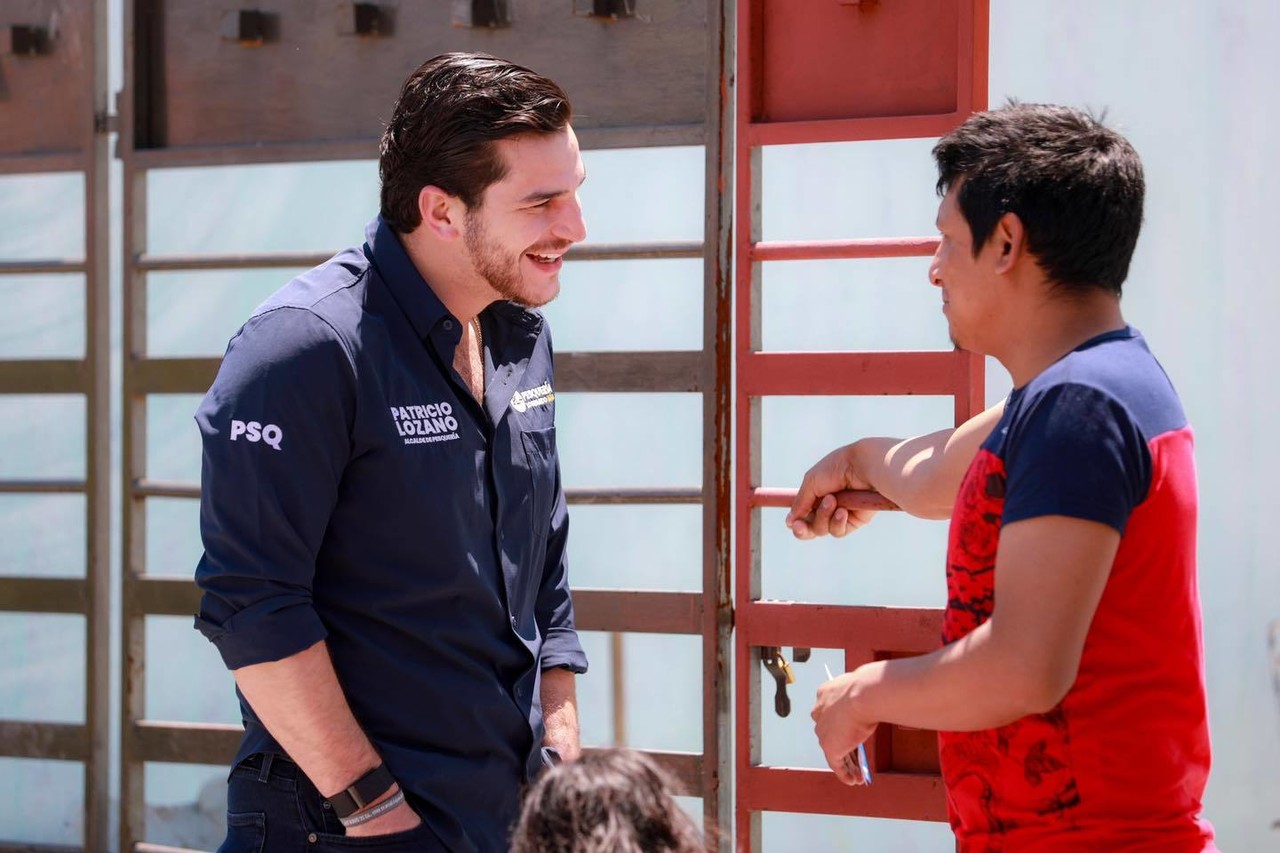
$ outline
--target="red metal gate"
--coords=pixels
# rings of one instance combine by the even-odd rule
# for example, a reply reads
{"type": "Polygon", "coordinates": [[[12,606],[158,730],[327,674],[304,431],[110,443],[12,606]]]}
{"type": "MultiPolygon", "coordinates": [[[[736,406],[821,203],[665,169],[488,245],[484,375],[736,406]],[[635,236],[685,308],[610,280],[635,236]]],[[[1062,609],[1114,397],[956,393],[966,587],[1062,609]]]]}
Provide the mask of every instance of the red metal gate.
{"type": "MultiPolygon", "coordinates": [[[[789,506],[793,491],[761,487],[761,398],[776,395],[937,395],[954,397],[957,425],[983,409],[984,400],[982,357],[959,351],[913,352],[761,352],[761,263],[774,261],[929,256],[937,244],[933,237],[774,243],[761,242],[761,149],[766,145],[940,136],[986,104],[988,0],[810,0],[744,0],[738,5],[735,260],[736,548],[736,825],[738,850],[760,850],[760,814],[772,811],[927,820],[946,819],[934,733],[882,725],[868,747],[875,785],[850,790],[826,770],[763,766],[760,746],[762,649],[771,657],[784,646],[843,650],[846,670],[875,659],[929,651],[939,645],[940,610],[791,603],[761,600],[760,508],[789,506]]],[[[858,495],[863,505],[890,508],[877,494],[858,495]]]]}

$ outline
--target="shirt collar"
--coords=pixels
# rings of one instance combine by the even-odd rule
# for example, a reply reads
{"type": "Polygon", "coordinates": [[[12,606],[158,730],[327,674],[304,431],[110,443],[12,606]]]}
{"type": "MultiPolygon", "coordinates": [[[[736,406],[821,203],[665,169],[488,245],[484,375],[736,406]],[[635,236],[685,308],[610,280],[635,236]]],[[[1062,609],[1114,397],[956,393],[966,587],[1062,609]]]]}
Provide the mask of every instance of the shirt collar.
{"type": "Polygon", "coordinates": [[[395,300],[405,314],[419,338],[425,341],[440,320],[451,315],[415,267],[394,230],[379,215],[366,226],[365,252],[395,300]]]}
{"type": "Polygon", "coordinates": [[[1145,344],[1140,333],[1127,323],[1124,327],[1099,334],[1081,343],[1073,349],[1072,353],[1081,352],[1112,341],[1135,339],[1145,344]]]}
{"type": "MultiPolygon", "coordinates": [[[[422,277],[405,250],[398,235],[379,214],[366,227],[365,252],[410,322],[420,339],[426,340],[437,323],[451,314],[422,277]]],[[[509,324],[522,328],[536,336],[545,321],[541,313],[507,301],[499,301],[492,305],[492,313],[509,324]]]]}

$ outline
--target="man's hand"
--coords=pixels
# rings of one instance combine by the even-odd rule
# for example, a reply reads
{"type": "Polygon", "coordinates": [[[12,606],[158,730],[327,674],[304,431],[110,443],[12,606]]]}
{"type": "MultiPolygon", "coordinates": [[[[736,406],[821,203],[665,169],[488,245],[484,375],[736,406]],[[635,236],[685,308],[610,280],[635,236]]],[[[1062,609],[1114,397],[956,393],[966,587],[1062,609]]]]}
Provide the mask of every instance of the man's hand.
{"type": "MultiPolygon", "coordinates": [[[[364,823],[346,828],[345,835],[349,837],[374,837],[408,831],[420,825],[421,819],[406,801],[390,811],[364,823]]],[[[373,807],[391,797],[399,790],[398,786],[394,786],[386,795],[369,806],[373,807]]]]}
{"type": "Polygon", "coordinates": [[[862,780],[852,774],[848,768],[846,758],[871,736],[879,722],[868,718],[859,700],[864,667],[829,680],[820,686],[811,716],[815,723],[815,731],[827,762],[842,783],[850,786],[863,784],[862,780]]]}
{"type": "Polygon", "coordinates": [[[829,535],[840,538],[870,522],[876,510],[860,509],[846,509],[837,505],[835,493],[846,490],[868,490],[872,486],[859,476],[853,468],[854,445],[847,445],[829,453],[808,471],[804,477],[786,519],[786,524],[796,538],[806,540],[820,536],[829,535]]]}

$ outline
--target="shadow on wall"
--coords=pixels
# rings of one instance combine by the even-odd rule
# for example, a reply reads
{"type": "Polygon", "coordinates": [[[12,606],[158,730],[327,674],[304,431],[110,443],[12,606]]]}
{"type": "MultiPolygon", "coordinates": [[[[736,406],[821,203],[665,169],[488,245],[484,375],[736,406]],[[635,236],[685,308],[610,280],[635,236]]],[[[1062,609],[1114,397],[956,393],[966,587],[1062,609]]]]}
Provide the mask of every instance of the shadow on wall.
{"type": "MultiPolygon", "coordinates": [[[[1280,715],[1280,620],[1275,620],[1270,624],[1268,641],[1271,660],[1271,672],[1273,684],[1273,689],[1276,698],[1278,715],[1280,715]]],[[[1272,829],[1280,831],[1280,818],[1273,821],[1272,829]]]]}
{"type": "Polygon", "coordinates": [[[154,842],[168,846],[207,851],[217,850],[224,838],[226,826],[227,788],[225,778],[216,777],[211,779],[201,788],[197,801],[189,804],[154,806],[148,807],[146,817],[147,837],[154,842]]]}

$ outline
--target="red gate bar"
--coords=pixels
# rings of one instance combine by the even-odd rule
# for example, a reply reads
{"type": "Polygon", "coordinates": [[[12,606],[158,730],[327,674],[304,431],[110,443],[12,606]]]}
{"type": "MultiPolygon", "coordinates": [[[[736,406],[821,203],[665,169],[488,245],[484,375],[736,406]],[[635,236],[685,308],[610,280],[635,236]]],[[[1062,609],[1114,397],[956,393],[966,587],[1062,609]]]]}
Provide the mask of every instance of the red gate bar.
{"type": "Polygon", "coordinates": [[[938,648],[942,625],[941,611],[936,608],[915,608],[816,604],[772,601],[756,601],[739,607],[736,614],[736,628],[751,634],[752,644],[758,646],[788,646],[808,648],[841,649],[849,645],[851,637],[868,638],[880,649],[904,652],[925,653],[938,648]]]}
{"type": "Polygon", "coordinates": [[[952,395],[969,374],[970,353],[953,350],[930,352],[750,352],[739,356],[739,390],[749,396],[820,395],[952,395]]]}
{"type": "Polygon", "coordinates": [[[876,772],[872,786],[851,788],[840,783],[830,771],[804,768],[751,767],[738,774],[738,797],[740,806],[755,812],[768,811],[872,817],[906,820],[943,821],[947,819],[944,790],[940,779],[935,776],[885,772],[876,772]]]}
{"type": "Polygon", "coordinates": [[[872,238],[841,240],[761,242],[752,244],[749,257],[754,261],[869,259],[912,257],[929,257],[935,252],[939,242],[939,237],[910,237],[906,238],[872,238]]]}

